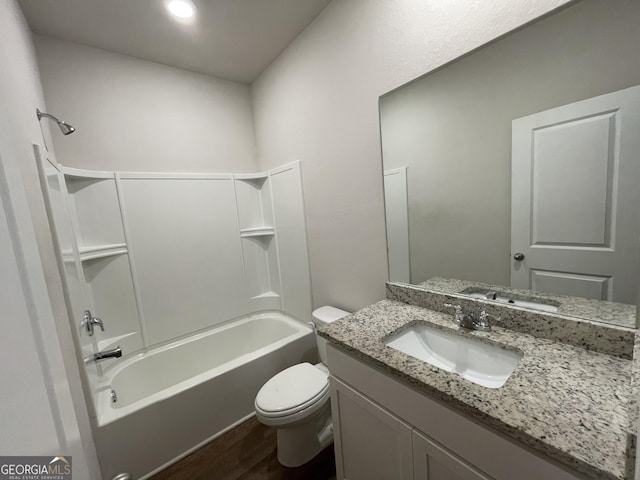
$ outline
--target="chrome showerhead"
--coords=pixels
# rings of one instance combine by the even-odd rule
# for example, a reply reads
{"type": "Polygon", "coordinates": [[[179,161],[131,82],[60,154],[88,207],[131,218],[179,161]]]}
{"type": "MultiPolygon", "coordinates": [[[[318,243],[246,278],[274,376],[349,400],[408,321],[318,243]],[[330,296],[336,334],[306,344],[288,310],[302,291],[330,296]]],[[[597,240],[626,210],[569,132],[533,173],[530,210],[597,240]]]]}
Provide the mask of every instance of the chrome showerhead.
{"type": "Polygon", "coordinates": [[[63,135],[68,135],[74,132],[76,128],[72,126],[63,121],[58,121],[58,125],[63,135]]]}
{"type": "Polygon", "coordinates": [[[54,116],[50,114],[42,112],[38,109],[36,109],[37,115],[38,120],[40,120],[44,117],[48,118],[56,122],[61,131],[63,135],[68,135],[72,133],[76,130],[73,126],[65,122],[60,120],[54,116]]]}

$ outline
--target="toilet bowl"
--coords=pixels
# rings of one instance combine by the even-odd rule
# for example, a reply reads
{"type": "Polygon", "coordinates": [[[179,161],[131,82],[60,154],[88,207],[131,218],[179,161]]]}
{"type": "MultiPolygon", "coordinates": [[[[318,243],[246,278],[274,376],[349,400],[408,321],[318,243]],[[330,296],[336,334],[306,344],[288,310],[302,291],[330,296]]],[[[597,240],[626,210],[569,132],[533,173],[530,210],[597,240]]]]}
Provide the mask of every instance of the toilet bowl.
{"type": "MultiPolygon", "coordinates": [[[[309,363],[300,363],[288,368],[277,374],[265,383],[256,396],[255,405],[256,416],[261,423],[276,429],[278,461],[286,467],[296,467],[308,462],[333,442],[333,433],[330,408],[329,373],[324,363],[313,365],[309,363]]],[[[325,306],[314,311],[312,315],[315,327],[327,324],[344,317],[350,313],[333,307],[325,306]]],[[[326,340],[316,335],[319,355],[322,362],[326,362],[326,340]]]]}

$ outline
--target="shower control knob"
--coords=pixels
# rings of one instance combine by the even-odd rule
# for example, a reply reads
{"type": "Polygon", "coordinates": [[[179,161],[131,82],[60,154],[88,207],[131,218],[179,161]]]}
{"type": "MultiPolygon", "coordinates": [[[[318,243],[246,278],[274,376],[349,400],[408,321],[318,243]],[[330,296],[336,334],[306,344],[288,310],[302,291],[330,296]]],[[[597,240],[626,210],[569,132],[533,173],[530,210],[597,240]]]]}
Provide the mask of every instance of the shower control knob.
{"type": "Polygon", "coordinates": [[[515,261],[520,261],[524,260],[525,256],[523,253],[519,252],[517,253],[515,253],[513,257],[515,261]]]}

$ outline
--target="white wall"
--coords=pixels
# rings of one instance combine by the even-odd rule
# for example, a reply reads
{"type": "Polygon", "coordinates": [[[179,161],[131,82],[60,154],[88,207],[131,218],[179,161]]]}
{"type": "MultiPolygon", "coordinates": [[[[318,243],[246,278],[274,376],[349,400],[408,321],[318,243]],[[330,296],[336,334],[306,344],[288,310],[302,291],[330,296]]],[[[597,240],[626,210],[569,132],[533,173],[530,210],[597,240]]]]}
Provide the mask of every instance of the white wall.
{"type": "Polygon", "coordinates": [[[250,90],[247,85],[231,82],[77,44],[35,35],[35,44],[47,105],[51,113],[73,125],[78,130],[70,136],[54,135],[57,160],[64,165],[81,168],[123,171],[248,172],[257,171],[250,90]]]}
{"type": "Polygon", "coordinates": [[[481,0],[430,1],[418,0],[373,0],[363,1],[333,0],[319,16],[253,84],[254,114],[259,161],[262,170],[296,158],[303,162],[303,171],[314,305],[331,304],[349,309],[359,308],[383,298],[387,270],[378,105],[379,96],[567,2],[567,0],[493,0],[490,5],[481,0]]]}
{"type": "Polygon", "coordinates": [[[14,296],[0,299],[3,345],[10,344],[16,351],[3,346],[3,361],[10,376],[3,375],[1,404],[2,417],[17,420],[10,429],[4,428],[0,434],[2,449],[0,454],[45,455],[54,453],[39,448],[52,448],[56,444],[65,446],[66,454],[74,456],[74,472],[80,478],[98,478],[97,461],[79,380],[79,375],[58,272],[38,180],[32,145],[43,141],[35,113],[36,107],[44,104],[30,32],[15,0],[0,0],[0,178],[3,207],[7,216],[5,225],[9,227],[14,251],[5,236],[2,245],[4,268],[0,269],[0,282],[7,291],[17,292],[20,285],[25,299],[14,296]],[[44,417],[49,415],[58,438],[42,424],[42,429],[29,430],[28,426],[44,417]],[[16,397],[20,391],[42,392],[43,386],[47,396],[16,397]],[[32,362],[21,362],[18,354],[28,356],[32,362]],[[21,284],[16,286],[14,274],[19,275],[21,284]],[[17,450],[9,452],[6,446],[11,446],[17,450]],[[21,308],[19,301],[27,302],[21,308]]]}

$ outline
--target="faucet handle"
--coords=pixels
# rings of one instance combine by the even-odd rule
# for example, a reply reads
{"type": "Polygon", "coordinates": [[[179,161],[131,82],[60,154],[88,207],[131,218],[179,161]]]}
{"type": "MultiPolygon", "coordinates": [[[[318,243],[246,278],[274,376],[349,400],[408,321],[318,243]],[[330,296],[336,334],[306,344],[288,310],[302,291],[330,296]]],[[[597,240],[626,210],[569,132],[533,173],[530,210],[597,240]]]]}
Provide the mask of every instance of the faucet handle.
{"type": "Polygon", "coordinates": [[[83,314],[83,319],[81,323],[82,328],[84,328],[89,336],[93,336],[94,332],[94,326],[97,325],[101,328],[102,331],[105,331],[104,325],[102,320],[98,317],[94,317],[90,311],[91,310],[85,310],[83,314]]]}
{"type": "Polygon", "coordinates": [[[479,318],[482,319],[487,319],[499,321],[502,318],[488,313],[483,309],[482,308],[479,318]]]}
{"type": "Polygon", "coordinates": [[[500,321],[501,317],[492,315],[492,314],[487,313],[483,308],[479,315],[477,323],[479,327],[479,329],[487,331],[491,330],[492,323],[496,321],[500,321]]]}
{"type": "Polygon", "coordinates": [[[462,308],[459,304],[443,303],[444,307],[449,308],[453,308],[455,309],[455,313],[456,315],[462,313],[462,308]]]}
{"type": "Polygon", "coordinates": [[[91,319],[91,323],[94,325],[98,325],[104,333],[105,330],[103,322],[100,318],[96,317],[92,317],[91,319]]]}
{"type": "Polygon", "coordinates": [[[453,321],[458,325],[463,326],[471,321],[471,317],[463,312],[462,307],[458,304],[443,303],[446,308],[454,308],[455,310],[453,321]]]}

